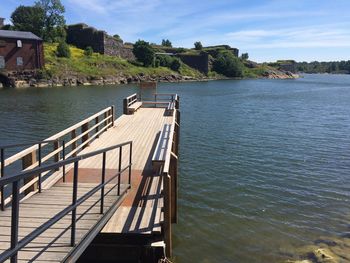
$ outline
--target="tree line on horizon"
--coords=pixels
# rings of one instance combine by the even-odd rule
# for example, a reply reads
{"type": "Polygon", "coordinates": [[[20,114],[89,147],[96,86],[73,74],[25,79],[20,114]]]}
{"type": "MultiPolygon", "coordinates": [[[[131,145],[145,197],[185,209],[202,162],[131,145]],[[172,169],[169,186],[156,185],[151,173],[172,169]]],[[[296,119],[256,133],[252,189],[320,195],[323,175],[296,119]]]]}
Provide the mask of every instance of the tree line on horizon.
{"type": "Polygon", "coordinates": [[[311,62],[300,62],[296,63],[296,67],[297,71],[305,73],[342,73],[349,74],[350,72],[350,60],[346,61],[342,61],[322,62],[315,61],[311,62]]]}

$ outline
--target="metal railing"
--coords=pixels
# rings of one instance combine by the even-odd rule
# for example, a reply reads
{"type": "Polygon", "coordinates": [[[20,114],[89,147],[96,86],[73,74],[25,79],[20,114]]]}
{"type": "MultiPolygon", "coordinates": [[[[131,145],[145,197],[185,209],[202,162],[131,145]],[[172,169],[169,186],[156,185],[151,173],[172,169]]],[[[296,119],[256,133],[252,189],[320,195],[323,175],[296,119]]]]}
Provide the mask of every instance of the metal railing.
{"type": "MultiPolygon", "coordinates": [[[[13,144],[4,145],[0,145],[0,163],[1,161],[0,176],[1,178],[5,177],[5,151],[6,149],[22,147],[29,146],[33,146],[33,147],[37,146],[38,156],[38,164],[37,168],[42,166],[42,152],[43,146],[45,146],[51,143],[55,143],[58,144],[61,142],[57,139],[55,140],[47,140],[27,143],[13,144]]],[[[0,187],[0,208],[3,212],[5,209],[5,198],[4,187],[2,184],[0,187]]],[[[42,175],[40,172],[38,175],[38,187],[40,193],[41,191],[42,175]]],[[[65,143],[66,142],[62,141],[62,159],[65,160],[65,143]]],[[[65,166],[63,166],[63,181],[65,181],[65,166]]]]}
{"type": "Polygon", "coordinates": [[[10,248],[0,254],[0,262],[10,259],[11,263],[16,263],[18,252],[40,235],[47,230],[65,216],[72,212],[71,217],[71,232],[70,245],[75,247],[76,239],[76,213],[77,207],[83,203],[93,195],[99,191],[101,191],[100,204],[100,213],[104,215],[104,208],[105,186],[110,183],[115,179],[117,179],[117,183],[111,189],[117,187],[117,194],[120,196],[121,175],[128,170],[128,187],[131,187],[132,146],[132,141],[116,145],[89,153],[59,161],[53,164],[46,165],[30,170],[21,172],[17,174],[0,178],[0,187],[3,187],[7,185],[12,185],[11,230],[10,248]],[[19,216],[20,202],[19,183],[20,181],[45,172],[57,169],[70,164],[74,164],[73,182],[72,187],[72,203],[54,216],[49,220],[34,230],[19,241],[18,239],[19,225],[19,216]],[[79,170],[79,161],[97,156],[98,155],[102,155],[102,160],[101,183],[96,186],[79,198],[77,199],[79,170]],[[118,172],[107,180],[106,179],[106,153],[115,150],[119,152],[118,172]],[[123,147],[126,147],[129,146],[129,164],[122,168],[122,161],[123,147]]]}

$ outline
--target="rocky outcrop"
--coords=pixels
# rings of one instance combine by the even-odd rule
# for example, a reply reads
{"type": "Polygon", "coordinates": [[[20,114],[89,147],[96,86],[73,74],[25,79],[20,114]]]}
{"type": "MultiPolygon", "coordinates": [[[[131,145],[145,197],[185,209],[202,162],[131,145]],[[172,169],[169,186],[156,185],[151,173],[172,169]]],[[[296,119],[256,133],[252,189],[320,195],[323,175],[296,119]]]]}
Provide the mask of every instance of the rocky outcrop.
{"type": "Polygon", "coordinates": [[[299,75],[288,71],[284,71],[276,70],[268,69],[270,70],[266,70],[263,74],[263,77],[270,79],[292,79],[299,78],[299,75]]]}
{"type": "Polygon", "coordinates": [[[322,238],[315,240],[313,245],[302,247],[297,250],[297,256],[300,258],[297,260],[289,260],[285,262],[288,263],[335,263],[350,262],[350,238],[346,236],[338,238],[322,238]]]}

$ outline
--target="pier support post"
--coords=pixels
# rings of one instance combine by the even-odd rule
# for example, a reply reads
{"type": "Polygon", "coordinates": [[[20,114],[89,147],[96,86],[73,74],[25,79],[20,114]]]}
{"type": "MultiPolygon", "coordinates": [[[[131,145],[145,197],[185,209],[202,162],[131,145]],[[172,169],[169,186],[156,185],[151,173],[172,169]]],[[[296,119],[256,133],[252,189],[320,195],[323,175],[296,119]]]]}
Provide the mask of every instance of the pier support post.
{"type": "Polygon", "coordinates": [[[164,185],[164,223],[163,227],[164,233],[164,238],[166,246],[166,256],[170,258],[171,256],[172,258],[172,239],[171,210],[172,212],[171,205],[171,178],[168,173],[163,173],[164,185]]]}
{"type": "MultiPolygon", "coordinates": [[[[36,151],[33,151],[22,158],[22,168],[23,170],[29,167],[35,163],[37,162],[36,153],[36,151]]],[[[38,183],[36,182],[26,189],[24,192],[25,195],[28,195],[30,192],[35,191],[38,189],[38,183]]],[[[24,185],[25,185],[34,179],[37,178],[37,175],[34,175],[30,177],[25,179],[24,180],[24,185]]]]}
{"type": "Polygon", "coordinates": [[[171,223],[177,223],[178,221],[178,214],[177,210],[178,210],[177,204],[178,190],[178,164],[178,160],[176,156],[172,154],[170,164],[171,185],[171,194],[170,192],[171,198],[171,223]]]}

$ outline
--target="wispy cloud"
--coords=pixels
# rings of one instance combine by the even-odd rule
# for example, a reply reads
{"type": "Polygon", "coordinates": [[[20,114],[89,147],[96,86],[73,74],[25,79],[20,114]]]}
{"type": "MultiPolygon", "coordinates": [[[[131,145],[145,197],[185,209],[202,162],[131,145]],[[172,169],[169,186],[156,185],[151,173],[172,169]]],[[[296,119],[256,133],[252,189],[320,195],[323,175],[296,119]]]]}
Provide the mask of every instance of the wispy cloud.
{"type": "MultiPolygon", "coordinates": [[[[164,38],[168,38],[177,46],[191,47],[195,41],[201,41],[205,45],[221,44],[225,43],[252,54],[258,54],[253,59],[261,60],[265,58],[272,58],[276,53],[283,55],[284,48],[286,53],[301,54],[300,49],[309,49],[303,54],[324,55],[323,49],[329,48],[327,57],[332,57],[332,52],[350,56],[350,16],[347,12],[350,8],[350,1],[346,0],[310,0],[306,1],[284,0],[219,0],[215,1],[209,0],[72,0],[61,0],[66,8],[66,19],[68,23],[74,23],[83,22],[112,34],[118,34],[126,41],[134,41],[141,39],[158,43],[164,38]]],[[[0,16],[8,17],[15,7],[21,4],[28,5],[33,4],[34,0],[6,0],[6,6],[0,9],[0,16]]]]}

